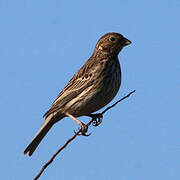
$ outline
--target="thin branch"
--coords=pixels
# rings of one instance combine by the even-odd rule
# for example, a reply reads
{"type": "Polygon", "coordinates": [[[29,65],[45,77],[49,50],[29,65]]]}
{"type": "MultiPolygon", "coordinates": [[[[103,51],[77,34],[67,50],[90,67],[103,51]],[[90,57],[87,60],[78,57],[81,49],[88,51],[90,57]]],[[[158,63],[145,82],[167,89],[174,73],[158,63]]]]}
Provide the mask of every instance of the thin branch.
{"type": "MultiPolygon", "coordinates": [[[[109,110],[115,106],[120,102],[127,98],[132,94],[136,91],[135,90],[131,92],[127,95],[122,98],[112,105],[108,107],[102,112],[97,114],[93,114],[89,115],[92,119],[85,125],[88,127],[93,123],[94,126],[98,126],[101,123],[104,112],[105,113],[109,110]]],[[[76,132],[71,138],[66,141],[64,145],[59,148],[57,152],[55,152],[48,162],[44,165],[43,166],[39,173],[38,174],[34,179],[35,180],[37,180],[48,166],[52,163],[55,158],[69,143],[77,137],[75,136],[79,136],[82,131],[82,129],[78,129],[80,130],[76,132]]]]}
{"type": "Polygon", "coordinates": [[[101,114],[103,114],[109,110],[110,109],[117,105],[117,104],[127,98],[137,90],[134,90],[127,95],[122,98],[112,105],[106,108],[101,114]]]}
{"type": "Polygon", "coordinates": [[[65,144],[61,147],[60,147],[58,151],[54,154],[53,155],[49,161],[44,165],[39,173],[34,179],[35,180],[37,180],[43,172],[47,167],[47,165],[48,167],[50,163],[51,164],[54,159],[67,145],[74,139],[75,139],[75,138],[78,134],[78,133],[82,132],[79,130],[78,132],[74,134],[71,138],[67,140],[65,144]]]}
{"type": "MultiPolygon", "coordinates": [[[[77,135],[78,137],[82,130],[83,129],[81,129],[75,133],[71,138],[66,141],[64,145],[59,148],[58,151],[56,151],[47,163],[43,166],[41,170],[38,174],[34,179],[35,180],[36,180],[40,177],[43,172],[49,165],[50,164],[51,164],[57,155],[69,144],[72,140],[76,138],[77,135]]],[[[86,124],[88,127],[89,127],[93,121],[93,119],[90,121],[86,124]]]]}

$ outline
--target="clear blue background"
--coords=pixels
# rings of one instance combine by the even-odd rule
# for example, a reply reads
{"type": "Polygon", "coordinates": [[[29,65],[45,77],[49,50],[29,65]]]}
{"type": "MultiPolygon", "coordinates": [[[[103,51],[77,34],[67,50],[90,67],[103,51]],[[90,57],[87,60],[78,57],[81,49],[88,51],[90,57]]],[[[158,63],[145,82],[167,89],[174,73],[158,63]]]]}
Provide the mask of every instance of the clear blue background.
{"type": "MultiPolygon", "coordinates": [[[[0,79],[1,85],[0,92],[1,128],[0,132],[1,142],[1,148],[0,179],[12,180],[21,179],[33,179],[43,165],[51,156],[67,139],[73,135],[73,130],[78,127],[73,120],[66,118],[60,122],[52,129],[31,158],[23,155],[23,151],[43,122],[42,116],[48,109],[53,101],[72,76],[84,63],[91,55],[98,39],[107,32],[119,32],[132,41],[131,45],[123,49],[119,56],[123,73],[121,90],[113,101],[114,102],[132,90],[137,89],[136,93],[105,114],[103,122],[100,127],[90,129],[91,137],[78,137],[61,153],[39,179],[54,180],[85,180],[110,180],[114,179],[129,180],[180,180],[180,115],[179,111],[180,103],[180,19],[180,0],[153,0],[149,1],[139,0],[105,0],[101,1],[93,0],[89,1],[79,0],[75,1],[45,0],[0,0],[0,79]]],[[[88,118],[82,116],[80,119],[87,122],[88,118]]]]}

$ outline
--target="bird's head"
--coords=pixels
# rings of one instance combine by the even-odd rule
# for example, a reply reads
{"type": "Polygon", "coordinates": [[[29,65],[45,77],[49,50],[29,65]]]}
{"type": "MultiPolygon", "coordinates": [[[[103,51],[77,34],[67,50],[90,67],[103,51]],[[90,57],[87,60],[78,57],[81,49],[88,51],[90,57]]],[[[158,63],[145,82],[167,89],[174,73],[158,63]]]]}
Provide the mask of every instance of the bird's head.
{"type": "Polygon", "coordinates": [[[124,37],[120,34],[119,33],[111,32],[112,33],[108,33],[101,37],[98,41],[95,48],[95,52],[109,53],[111,53],[117,55],[118,55],[121,50],[123,47],[128,45],[131,44],[131,41],[124,37]]]}

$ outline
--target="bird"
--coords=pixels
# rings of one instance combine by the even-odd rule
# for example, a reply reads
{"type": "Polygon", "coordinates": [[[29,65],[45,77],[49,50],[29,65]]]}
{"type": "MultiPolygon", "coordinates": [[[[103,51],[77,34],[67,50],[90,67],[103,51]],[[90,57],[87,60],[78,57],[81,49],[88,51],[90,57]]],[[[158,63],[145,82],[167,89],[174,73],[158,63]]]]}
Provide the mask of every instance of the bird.
{"type": "Polygon", "coordinates": [[[24,151],[24,154],[32,155],[44,137],[52,127],[56,123],[65,117],[69,117],[73,119],[81,126],[83,135],[87,131],[87,127],[84,123],[77,119],[77,117],[84,116],[90,116],[94,112],[98,111],[109,103],[116,95],[120,87],[121,83],[121,70],[119,61],[118,56],[119,52],[127,45],[131,44],[131,41],[126,38],[122,35],[118,33],[114,32],[109,32],[101,37],[97,42],[91,57],[87,60],[85,64],[78,70],[57,97],[48,111],[44,115],[45,120],[41,127],[33,139],[24,151]]]}

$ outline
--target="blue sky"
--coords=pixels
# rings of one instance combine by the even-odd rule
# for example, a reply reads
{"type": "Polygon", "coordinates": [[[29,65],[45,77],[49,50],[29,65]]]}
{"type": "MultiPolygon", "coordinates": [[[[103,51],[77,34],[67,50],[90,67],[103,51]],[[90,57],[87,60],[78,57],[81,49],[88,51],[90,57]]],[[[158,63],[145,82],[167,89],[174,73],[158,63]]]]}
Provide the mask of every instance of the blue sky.
{"type": "MultiPolygon", "coordinates": [[[[180,24],[179,20],[180,14],[180,0],[154,0],[148,1],[138,0],[134,1],[126,0],[98,1],[94,0],[88,1],[81,0],[77,1],[42,0],[20,1],[0,0],[0,63],[1,99],[0,103],[1,115],[1,152],[0,179],[12,180],[17,179],[32,179],[39,171],[42,166],[50,157],[73,133],[78,127],[71,119],[66,118],[57,124],[44,139],[32,157],[24,156],[23,151],[40,127],[43,121],[42,115],[47,111],[53,101],[72,76],[84,63],[91,55],[98,39],[107,32],[119,32],[132,41],[131,45],[123,49],[119,56],[122,69],[122,85],[118,94],[111,104],[132,90],[136,89],[136,93],[105,114],[103,122],[98,128],[90,128],[91,137],[79,137],[70,144],[55,160],[39,179],[50,180],[68,179],[79,180],[94,180],[98,179],[109,180],[113,179],[130,180],[150,180],[155,179],[172,180],[180,180],[179,170],[180,164],[180,115],[179,111],[180,71],[180,24]]],[[[88,117],[80,117],[82,121],[87,122],[88,117]]]]}

